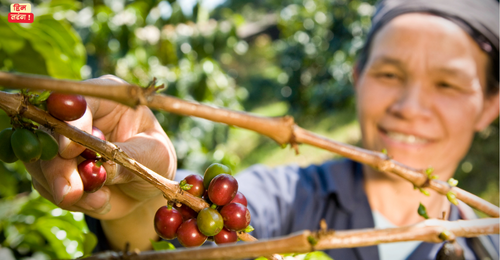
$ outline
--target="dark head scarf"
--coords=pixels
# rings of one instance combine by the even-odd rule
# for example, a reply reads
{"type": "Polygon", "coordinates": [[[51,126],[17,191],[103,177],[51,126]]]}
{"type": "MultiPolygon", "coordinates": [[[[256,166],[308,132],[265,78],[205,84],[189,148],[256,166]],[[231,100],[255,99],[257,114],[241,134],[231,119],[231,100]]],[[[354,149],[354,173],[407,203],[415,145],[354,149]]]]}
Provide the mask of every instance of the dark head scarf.
{"type": "Polygon", "coordinates": [[[430,13],[447,19],[455,23],[468,33],[489,56],[491,61],[491,76],[495,81],[494,86],[488,86],[488,90],[496,92],[498,90],[499,70],[499,5],[498,1],[492,0],[380,0],[377,6],[377,10],[372,18],[372,27],[368,34],[366,44],[361,52],[359,64],[361,71],[367,61],[370,45],[376,32],[382,27],[394,18],[402,14],[416,12],[430,13]]]}

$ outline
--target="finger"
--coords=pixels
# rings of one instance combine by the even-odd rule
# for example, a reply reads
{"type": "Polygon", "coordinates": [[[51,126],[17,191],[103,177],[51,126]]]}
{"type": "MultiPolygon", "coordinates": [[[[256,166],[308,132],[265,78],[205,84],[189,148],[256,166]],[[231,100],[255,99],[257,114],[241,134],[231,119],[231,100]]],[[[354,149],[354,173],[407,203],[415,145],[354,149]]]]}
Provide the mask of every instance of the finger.
{"type": "Polygon", "coordinates": [[[31,176],[33,183],[36,181],[38,186],[39,185],[40,185],[47,189],[49,188],[47,181],[41,169],[40,164],[40,160],[37,161],[32,163],[24,163],[26,169],[29,173],[31,176]]]}
{"type": "Polygon", "coordinates": [[[83,194],[83,184],[77,169],[77,163],[76,159],[66,159],[56,156],[52,161],[41,161],[40,165],[42,172],[46,179],[49,187],[46,189],[53,195],[54,203],[62,207],[67,207],[72,205],[79,201],[83,194]]]}
{"type": "MultiPolygon", "coordinates": [[[[86,148],[72,141],[64,135],[58,135],[59,150],[59,154],[62,158],[69,159],[74,158],[81,154],[86,148]]],[[[92,114],[91,110],[87,107],[85,114],[80,118],[76,120],[68,122],[67,123],[84,131],[88,133],[92,133],[92,114]]]]}
{"type": "Polygon", "coordinates": [[[101,215],[108,213],[111,209],[110,198],[110,191],[108,187],[104,186],[95,192],[91,193],[85,192],[82,197],[78,202],[73,205],[79,207],[93,213],[101,215]]]}
{"type": "MultiPolygon", "coordinates": [[[[66,207],[60,207],[66,210],[82,212],[86,214],[98,215],[102,215],[106,214],[110,211],[111,207],[109,203],[109,189],[105,189],[103,188],[94,193],[90,193],[84,194],[81,201],[80,201],[74,205],[66,207]],[[100,205],[94,201],[101,201],[104,200],[107,202],[100,205]]],[[[33,184],[34,187],[40,195],[55,204],[52,194],[35,180],[34,179],[33,184]]]]}

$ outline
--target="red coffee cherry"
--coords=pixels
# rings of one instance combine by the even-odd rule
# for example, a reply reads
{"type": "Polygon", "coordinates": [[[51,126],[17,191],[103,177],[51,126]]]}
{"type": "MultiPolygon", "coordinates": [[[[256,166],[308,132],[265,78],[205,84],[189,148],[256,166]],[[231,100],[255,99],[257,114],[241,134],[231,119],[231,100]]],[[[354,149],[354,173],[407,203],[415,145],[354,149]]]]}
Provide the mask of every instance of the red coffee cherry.
{"type": "Polygon", "coordinates": [[[208,192],[209,199],[215,204],[221,206],[228,204],[235,196],[237,192],[238,188],[238,184],[235,178],[228,174],[220,174],[213,178],[209,185],[208,192]]]}
{"type": "Polygon", "coordinates": [[[192,185],[192,186],[189,190],[185,190],[189,193],[197,197],[202,197],[205,191],[205,189],[203,183],[203,177],[199,176],[201,175],[194,174],[186,177],[184,179],[181,183],[182,186],[184,180],[185,184],[186,183],[192,185]]]}
{"type": "Polygon", "coordinates": [[[96,161],[91,159],[89,159],[82,162],[78,165],[78,170],[81,177],[84,188],[84,191],[91,193],[96,191],[100,189],[104,184],[107,178],[107,174],[105,168],[96,161]]]}
{"type": "Polygon", "coordinates": [[[220,213],[224,221],[224,227],[228,229],[228,230],[237,231],[245,229],[250,223],[251,218],[249,210],[241,204],[237,203],[229,203],[223,207],[220,211],[220,213]]]}
{"type": "Polygon", "coordinates": [[[189,207],[183,204],[181,204],[181,207],[174,206],[175,209],[180,212],[182,216],[184,221],[188,220],[192,218],[197,218],[198,213],[189,207]]]}
{"type": "Polygon", "coordinates": [[[225,228],[223,228],[218,234],[213,237],[213,241],[214,240],[216,244],[220,244],[231,243],[237,242],[238,236],[237,238],[237,234],[235,231],[231,231],[225,228]]]}
{"type": "Polygon", "coordinates": [[[245,196],[240,192],[238,191],[233,199],[230,203],[239,203],[245,206],[246,208],[248,205],[247,200],[245,196]]]}
{"type": "Polygon", "coordinates": [[[160,237],[167,240],[174,239],[177,235],[177,231],[180,226],[183,222],[182,215],[176,209],[169,205],[170,206],[163,206],[158,209],[155,215],[154,220],[154,224],[155,230],[160,237]]]}
{"type": "Polygon", "coordinates": [[[181,224],[177,231],[177,238],[180,243],[185,247],[195,247],[200,246],[207,240],[207,236],[204,235],[198,230],[197,223],[196,219],[190,219],[185,222],[181,224]]]}
{"type": "Polygon", "coordinates": [[[66,121],[72,121],[81,118],[84,114],[86,110],[87,106],[86,100],[83,96],[79,95],[73,95],[57,93],[51,93],[47,100],[47,109],[50,114],[55,117],[61,120],[66,121]]]}

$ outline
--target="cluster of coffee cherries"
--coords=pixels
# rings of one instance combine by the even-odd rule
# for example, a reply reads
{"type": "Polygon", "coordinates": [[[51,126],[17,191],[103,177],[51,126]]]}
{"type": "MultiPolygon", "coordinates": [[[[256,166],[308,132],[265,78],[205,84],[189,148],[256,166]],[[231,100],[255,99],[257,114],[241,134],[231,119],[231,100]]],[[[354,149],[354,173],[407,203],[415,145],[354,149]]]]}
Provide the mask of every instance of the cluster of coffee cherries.
{"type": "MultiPolygon", "coordinates": [[[[28,124],[25,122],[18,122],[16,128],[7,128],[0,132],[0,160],[8,163],[12,163],[18,160],[28,163],[34,162],[38,160],[51,160],[57,155],[59,147],[55,138],[51,135],[42,130],[38,129],[32,124],[28,124]],[[31,125],[25,128],[24,125],[31,125]]],[[[85,98],[80,95],[72,95],[57,93],[51,93],[46,99],[41,101],[45,102],[45,106],[48,112],[56,118],[65,121],[73,121],[82,117],[85,113],[87,106],[85,98]]],[[[106,172],[100,161],[100,156],[87,148],[81,155],[85,160],[78,165],[78,169],[86,192],[94,192],[103,186],[106,179],[106,172]]],[[[104,134],[98,129],[93,127],[92,134],[102,140],[105,140],[104,134]]]]}
{"type": "Polygon", "coordinates": [[[0,160],[7,163],[12,163],[18,160],[28,163],[34,162],[40,159],[43,160],[51,160],[57,155],[59,147],[57,142],[53,136],[40,129],[34,130],[30,128],[6,128],[0,132],[0,160]]]}
{"type": "Polygon", "coordinates": [[[232,243],[238,241],[237,232],[244,230],[249,226],[251,217],[247,205],[247,201],[244,195],[238,191],[238,183],[231,173],[230,169],[225,165],[214,163],[207,168],[202,178],[200,175],[190,175],[180,182],[180,187],[195,196],[202,198],[212,206],[205,208],[198,213],[185,205],[178,207],[170,205],[164,206],[158,209],[155,215],[154,222],[154,226],[156,231],[161,238],[168,240],[176,238],[184,247],[192,247],[201,246],[207,239],[211,239],[217,244],[232,243]]]}

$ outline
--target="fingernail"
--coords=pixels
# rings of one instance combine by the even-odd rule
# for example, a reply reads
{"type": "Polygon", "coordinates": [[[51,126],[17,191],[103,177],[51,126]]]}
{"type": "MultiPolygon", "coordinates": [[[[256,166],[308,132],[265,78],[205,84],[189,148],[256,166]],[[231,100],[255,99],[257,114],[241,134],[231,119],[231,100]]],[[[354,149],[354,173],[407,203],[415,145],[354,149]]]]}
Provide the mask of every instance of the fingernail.
{"type": "Polygon", "coordinates": [[[98,214],[104,214],[108,212],[111,208],[111,206],[109,202],[109,197],[108,193],[103,189],[101,189],[97,191],[96,192],[87,194],[83,200],[82,202],[87,205],[93,210],[97,211],[98,214]]]}
{"type": "Polygon", "coordinates": [[[56,205],[58,205],[63,201],[64,197],[68,194],[71,189],[71,187],[66,179],[62,177],[57,177],[54,182],[53,189],[53,194],[56,205]]]}

